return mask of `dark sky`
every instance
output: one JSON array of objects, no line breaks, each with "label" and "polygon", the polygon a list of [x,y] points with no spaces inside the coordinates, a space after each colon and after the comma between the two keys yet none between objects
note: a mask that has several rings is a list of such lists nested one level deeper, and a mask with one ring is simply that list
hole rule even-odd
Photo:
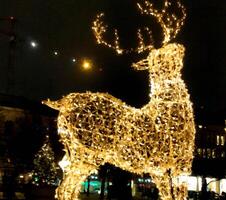
[{"label": "dark sky", "polygon": [[[139,60],[137,55],[128,55],[118,56],[111,50],[97,45],[91,30],[91,24],[96,14],[103,10],[106,14],[106,19],[109,23],[118,28],[125,46],[134,44],[134,27],[147,22],[147,18],[136,18],[135,0],[64,0],[0,0],[0,17],[15,16],[16,20],[15,32],[18,38],[14,68],[14,86],[11,90],[13,94],[38,100],[48,98],[58,98],[71,92],[82,92],[87,90],[107,92],[121,99],[131,105],[138,107],[148,102],[149,82],[147,72],[131,70],[131,62]],[[186,51],[183,76],[191,95],[195,107],[203,107],[209,110],[226,109],[226,0],[184,0],[188,15],[184,26],[175,40],[185,45]],[[0,38],[0,92],[4,94],[7,82],[7,62],[9,51],[9,38],[1,33]],[[84,57],[93,60],[93,70],[88,72],[81,70],[81,61]],[[0,20],[0,31],[9,29],[9,22]],[[30,40],[35,40],[39,44],[36,49],[32,49],[29,45]],[[159,29],[153,19],[149,18],[154,32]],[[78,60],[75,64],[70,60],[74,57]],[[59,52],[58,56],[53,55],[54,50]],[[155,4],[161,0],[153,0]],[[160,40],[161,36],[154,39]]]}]

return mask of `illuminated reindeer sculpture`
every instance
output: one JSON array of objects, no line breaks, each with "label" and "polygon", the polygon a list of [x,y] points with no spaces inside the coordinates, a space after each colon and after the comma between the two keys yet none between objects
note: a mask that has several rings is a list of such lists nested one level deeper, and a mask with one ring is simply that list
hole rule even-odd
[{"label": "illuminated reindeer sculpture", "polygon": [[[106,93],[72,93],[57,101],[52,101],[48,100],[43,102],[52,108],[59,110],[58,123],[58,131],[65,148],[66,153],[63,159],[64,167],[63,165],[64,176],[62,181],[56,192],[57,198],[61,200],[77,200],[81,187],[81,183],[92,173],[105,163],[110,163],[123,169],[138,174],[149,173],[159,190],[159,193],[162,200],[185,200],[187,195],[186,185],[179,183],[177,177],[181,175],[186,175],[190,174],[193,155],[195,128],[193,116],[193,111],[188,92],[180,72],[183,66],[184,47],[176,43],[169,43],[170,40],[175,37],[183,24],[185,17],[185,11],[183,6],[178,2],[174,1],[181,11],[181,17],[166,14],[172,4],[166,0],[161,11],[156,10],[151,3],[145,1],[144,4],[137,4],[141,13],[155,16],[163,29],[164,40],[160,49],[154,49],[153,45],[145,45],[140,29],[137,33],[140,40],[140,45],[135,51],[150,50],[150,55],[132,66],[138,70],[149,70],[151,86],[150,101],[148,104],[139,109],[127,105],[120,100]],[[106,30],[102,20],[103,14],[99,14],[94,22],[93,29],[98,42],[114,49],[119,53],[126,52],[119,47],[117,31],[115,31],[116,40],[113,45],[103,40],[103,35]],[[145,30],[151,35],[150,31],[146,28]]]}]

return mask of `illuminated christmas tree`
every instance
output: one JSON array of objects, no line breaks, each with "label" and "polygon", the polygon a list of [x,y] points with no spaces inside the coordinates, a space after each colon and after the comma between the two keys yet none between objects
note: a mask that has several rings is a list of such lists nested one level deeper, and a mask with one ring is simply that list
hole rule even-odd
[{"label": "illuminated christmas tree", "polygon": [[46,136],[43,146],[41,148],[35,156],[34,160],[33,161],[34,166],[33,175],[33,183],[37,185],[57,185],[58,181],[58,172],[59,168],[55,162],[54,153],[51,146],[49,139],[49,136]]}]

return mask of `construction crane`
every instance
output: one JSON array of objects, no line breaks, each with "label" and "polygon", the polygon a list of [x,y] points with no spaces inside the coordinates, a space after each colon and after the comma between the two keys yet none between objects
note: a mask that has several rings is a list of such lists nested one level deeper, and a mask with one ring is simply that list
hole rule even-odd
[{"label": "construction crane", "polygon": [[0,22],[3,21],[7,21],[9,24],[9,26],[8,30],[1,30],[0,28],[0,34],[3,35],[7,36],[9,39],[9,51],[7,68],[6,77],[6,82],[5,93],[8,94],[12,94],[14,91],[15,82],[14,81],[14,73],[15,57],[15,53],[17,41],[17,38],[14,30],[16,21],[15,17],[9,16],[11,17],[0,18]]}]

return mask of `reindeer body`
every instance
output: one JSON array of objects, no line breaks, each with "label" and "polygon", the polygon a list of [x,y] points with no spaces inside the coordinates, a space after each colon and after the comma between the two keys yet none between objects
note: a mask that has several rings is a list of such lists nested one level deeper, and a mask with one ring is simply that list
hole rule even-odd
[{"label": "reindeer body", "polygon": [[59,132],[66,151],[66,160],[69,161],[69,165],[65,167],[65,176],[57,192],[58,197],[62,200],[68,200],[77,199],[78,197],[81,182],[85,180],[87,176],[100,166],[107,162],[126,170],[139,174],[148,173],[151,175],[158,188],[162,197],[167,200],[186,200],[186,189],[175,184],[171,187],[169,183],[173,177],[190,173],[194,142],[194,135],[195,131],[193,117],[193,112],[188,93],[180,73],[183,64],[182,60],[184,53],[184,46],[177,44],[170,44],[158,49],[152,51],[148,58],[148,66],[151,83],[151,87],[150,102],[146,105],[139,109],[129,106],[110,95],[105,93],[73,93],[66,96],[62,99],[55,102],[48,101],[44,102],[51,107],[59,110],[58,125]]}]

